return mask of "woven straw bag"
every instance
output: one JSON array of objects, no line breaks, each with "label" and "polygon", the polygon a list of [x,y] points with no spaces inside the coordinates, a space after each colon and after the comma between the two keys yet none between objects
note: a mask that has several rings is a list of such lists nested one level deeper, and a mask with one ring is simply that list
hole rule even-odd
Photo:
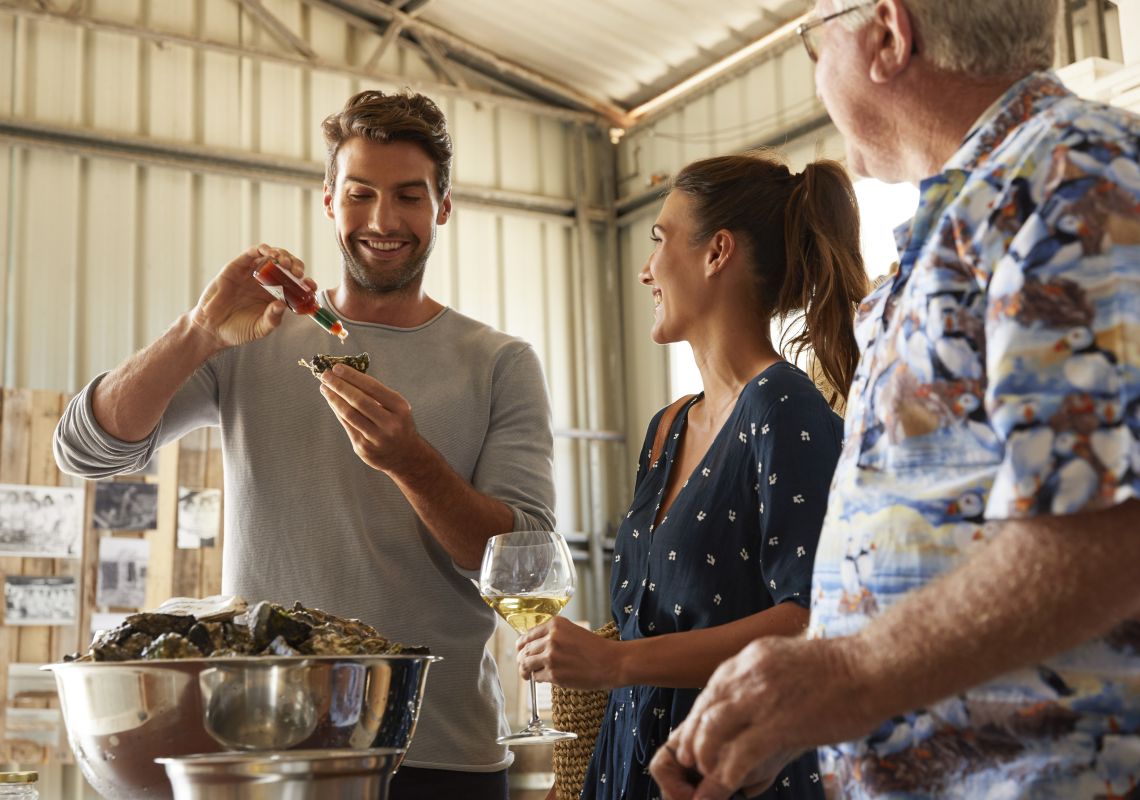
[{"label": "woven straw bag", "polygon": [[[580,794],[608,700],[609,690],[579,690],[560,687],[555,685],[552,689],[552,715],[554,727],[560,730],[577,733],[577,739],[556,741],[553,747],[553,769],[555,776],[555,797],[559,800],[577,800]],[[619,634],[614,622],[610,622],[594,632],[608,639],[619,639]]]}]

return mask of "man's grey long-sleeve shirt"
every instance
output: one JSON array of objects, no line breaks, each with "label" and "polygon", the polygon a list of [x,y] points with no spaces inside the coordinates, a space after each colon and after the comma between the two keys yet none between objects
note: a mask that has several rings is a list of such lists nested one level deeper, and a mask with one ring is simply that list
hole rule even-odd
[{"label": "man's grey long-sleeve shirt", "polygon": [[476,489],[513,509],[515,530],[553,527],[552,433],[549,400],[539,360],[530,345],[447,308],[423,326],[407,329],[344,320],[351,334],[343,346],[309,320],[287,313],[281,327],[263,339],[221,352],[204,364],[176,394],[155,431],[142,442],[127,443],[110,436],[94,420],[91,398],[99,376],[69,403],[55,434],[55,456],[62,470],[93,479],[140,469],[161,446],[202,425],[221,427],[225,478],[223,591],[253,600],[303,604],[368,622],[395,641],[427,645],[445,659],[431,667],[422,713],[406,765],[485,772],[506,767],[511,757],[494,739],[507,728],[496,669],[486,646],[496,622],[467,573],[457,568],[389,477],[365,465],[353,452],[349,439],[320,393],[319,383],[296,362],[318,353],[371,354],[371,375],[409,400],[417,430]]}]

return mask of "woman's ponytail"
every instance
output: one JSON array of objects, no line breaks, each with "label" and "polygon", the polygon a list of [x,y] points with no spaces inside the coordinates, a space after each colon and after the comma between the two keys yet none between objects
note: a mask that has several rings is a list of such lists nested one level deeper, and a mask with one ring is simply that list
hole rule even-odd
[{"label": "woman's ponytail", "polygon": [[810,345],[820,371],[830,388],[829,401],[834,407],[840,399],[845,403],[859,357],[852,321],[857,306],[867,292],[868,283],[861,255],[859,213],[853,187],[843,167],[835,161],[823,160],[810,163],[794,180],[798,182],[789,197],[784,220],[787,270],[774,310],[783,315],[802,311],[803,326],[786,340],[795,357]]},{"label": "woman's ponytail", "polygon": [[781,354],[794,361],[808,348],[814,351],[815,367],[808,369],[834,409],[845,403],[858,358],[853,326],[855,309],[866,293],[867,281],[860,252],[859,215],[853,188],[843,167],[834,161],[818,161],[808,165],[801,175],[794,175],[774,155],[764,150],[707,159],[686,166],[673,182],[673,188],[687,194],[694,202],[696,222],[692,239],[703,243],[720,228],[742,233],[751,255],[759,313],[765,321],[801,315],[803,324],[796,333],[794,321],[780,346]]}]

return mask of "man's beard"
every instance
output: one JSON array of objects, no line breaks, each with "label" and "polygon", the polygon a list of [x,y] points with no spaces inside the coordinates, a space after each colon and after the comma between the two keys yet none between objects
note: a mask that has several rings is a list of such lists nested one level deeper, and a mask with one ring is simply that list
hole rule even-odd
[{"label": "man's beard", "polygon": [[434,233],[432,239],[419,257],[414,256],[402,266],[378,276],[357,259],[341,239],[337,237],[338,246],[342,254],[342,259],[345,275],[359,288],[371,294],[386,294],[399,293],[421,278],[425,270],[427,261],[434,244]]}]

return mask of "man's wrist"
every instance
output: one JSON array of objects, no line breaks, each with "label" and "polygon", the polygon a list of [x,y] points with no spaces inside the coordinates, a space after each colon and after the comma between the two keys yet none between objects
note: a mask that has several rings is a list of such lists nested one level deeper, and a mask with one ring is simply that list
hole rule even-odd
[{"label": "man's wrist", "polygon": [[425,439],[417,433],[414,438],[414,444],[403,452],[400,459],[385,471],[393,480],[413,491],[422,492],[429,490],[437,472],[437,466],[442,457]]},{"label": "man's wrist", "polygon": [[893,713],[891,699],[893,686],[897,689],[897,676],[888,675],[889,665],[882,662],[865,633],[861,632],[854,635],[816,642],[826,648],[831,671],[837,677],[833,684],[839,692],[842,707],[850,709],[851,718],[848,722],[859,729],[869,730]]},{"label": "man's wrist", "polygon": [[196,322],[193,311],[189,311],[178,317],[171,327],[180,343],[187,348],[186,352],[188,356],[193,358],[195,363],[202,363],[228,347],[220,341],[217,335]]}]

